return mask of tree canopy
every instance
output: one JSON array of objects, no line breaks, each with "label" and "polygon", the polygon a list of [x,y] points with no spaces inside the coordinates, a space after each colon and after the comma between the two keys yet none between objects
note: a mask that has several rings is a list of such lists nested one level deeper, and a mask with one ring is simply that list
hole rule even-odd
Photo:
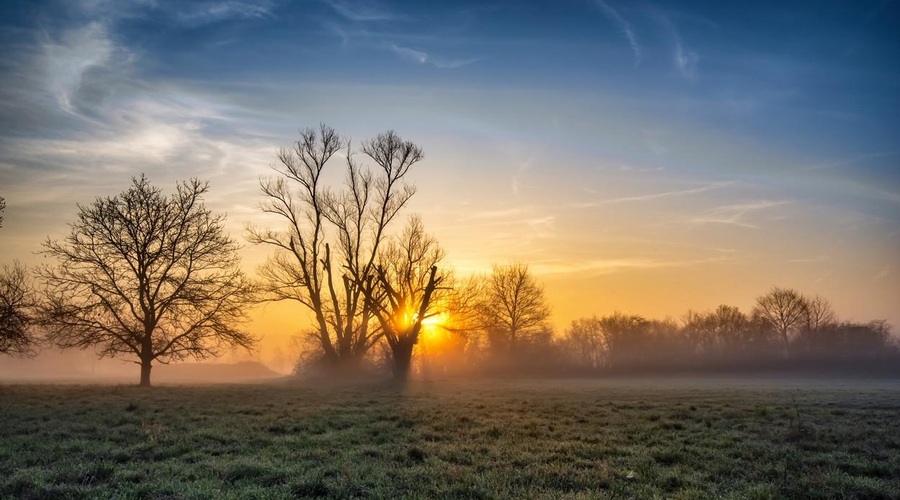
[{"label": "tree canopy", "polygon": [[190,357],[200,359],[221,353],[226,346],[252,347],[256,339],[238,327],[246,320],[245,310],[254,301],[254,288],[240,269],[236,242],[224,232],[224,215],[214,215],[202,202],[209,185],[195,179],[178,184],[175,192],[167,197],[142,175],[125,191],[117,196],[98,198],[90,205],[79,205],[77,219],[71,223],[69,235],[61,241],[47,239],[43,254],[57,259],[58,265],[39,267],[38,274],[46,286],[41,318],[49,340],[61,347],[98,348],[100,355],[130,359],[141,365],[141,385],[149,385],[153,361],[165,363]]}]

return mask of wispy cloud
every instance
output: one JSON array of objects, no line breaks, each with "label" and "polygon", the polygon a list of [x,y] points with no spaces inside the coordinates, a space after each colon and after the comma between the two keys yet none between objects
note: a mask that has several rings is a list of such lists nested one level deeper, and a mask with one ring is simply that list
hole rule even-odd
[{"label": "wispy cloud", "polygon": [[429,62],[429,58],[426,52],[406,47],[399,46],[395,44],[391,44],[391,50],[400,57],[421,64],[425,64]]},{"label": "wispy cloud", "polygon": [[723,182],[716,182],[703,185],[695,188],[678,190],[673,190],[647,194],[621,197],[602,200],[593,202],[573,204],[572,207],[577,208],[589,208],[604,205],[620,203],[655,200],[662,198],[682,196],[697,194],[713,190],[724,188],[735,184],[735,181],[727,181]]},{"label": "wispy cloud", "polygon": [[93,22],[85,26],[66,31],[58,41],[45,36],[41,43],[41,59],[35,75],[41,80],[46,89],[64,112],[87,118],[93,114],[93,109],[101,103],[126,71],[132,58],[131,54],[122,48],[116,47],[110,39],[105,25],[99,22]]},{"label": "wispy cloud", "polygon": [[683,268],[709,264],[727,262],[734,259],[726,256],[718,256],[698,259],[678,260],[668,260],[644,258],[599,259],[577,262],[562,262],[562,261],[538,263],[529,266],[537,274],[580,274],[603,275],[623,272],[669,268]]},{"label": "wispy cloud", "polygon": [[889,264],[880,269],[878,272],[876,272],[872,279],[874,281],[878,281],[883,280],[889,277],[892,273],[893,269],[893,265]]},{"label": "wispy cloud", "polygon": [[803,257],[791,259],[788,261],[791,263],[821,263],[829,260],[828,256],[820,255],[819,256],[809,257]]},{"label": "wispy cloud", "polygon": [[344,18],[350,21],[357,22],[367,22],[390,21],[405,19],[405,16],[395,13],[376,1],[333,0],[322,0],[327,4],[337,13]]},{"label": "wispy cloud", "polygon": [[685,78],[691,80],[696,79],[697,73],[697,67],[699,59],[699,55],[695,52],[685,47],[679,35],[673,31],[675,40],[674,45],[674,55],[673,57],[675,65],[680,75]]},{"label": "wispy cloud", "polygon": [[275,3],[269,0],[214,0],[203,2],[187,2],[178,4],[180,8],[176,13],[176,17],[181,23],[192,25],[202,25],[230,19],[257,19],[270,17]]},{"label": "wispy cloud", "polygon": [[512,217],[518,217],[522,215],[523,211],[521,208],[509,208],[511,209],[493,210],[488,210],[469,213],[464,218],[468,220],[506,219]]},{"label": "wispy cloud", "polygon": [[390,48],[395,54],[404,59],[420,64],[429,64],[441,69],[453,69],[465,66],[477,62],[480,58],[456,59],[447,59],[439,57],[433,57],[427,52],[391,43]]},{"label": "wispy cloud", "polygon": [[769,209],[787,204],[787,201],[760,200],[746,203],[728,205],[717,207],[711,210],[705,215],[691,219],[691,223],[696,224],[721,224],[732,225],[746,228],[755,229],[759,226],[745,220],[746,216],[753,212]]},{"label": "wispy cloud", "polygon": [[[208,201],[222,211],[235,213],[234,200],[253,195],[258,184],[257,174],[245,166],[268,163],[275,145],[258,134],[248,134],[247,111],[236,109],[234,104],[175,81],[150,81],[142,77],[139,53],[131,50],[116,37],[116,22],[126,15],[111,11],[92,22],[49,30],[6,55],[16,71],[0,74],[0,101],[15,98],[16,105],[0,104],[0,184],[18,204],[23,219],[54,232],[61,219],[39,220],[45,213],[69,213],[75,200],[84,201],[84,193],[99,194],[115,192],[131,176],[144,172],[158,185],[167,186],[174,180],[196,175],[218,186]],[[243,13],[225,10],[216,15],[253,15],[254,9]],[[236,115],[245,120],[240,134]],[[235,220],[233,230],[240,233],[240,221]],[[240,2],[215,2],[235,6]],[[47,200],[43,193],[54,193]]]},{"label": "wispy cloud", "polygon": [[837,161],[818,163],[803,167],[803,170],[818,170],[829,169],[854,165],[868,160],[880,158],[896,156],[900,155],[900,151],[884,151],[882,152],[877,152],[863,153],[849,157],[847,157]]},{"label": "wispy cloud", "polygon": [[620,32],[624,35],[630,46],[634,55],[635,60],[634,65],[636,67],[640,64],[643,50],[631,25],[618,11],[607,4],[605,0],[596,0],[596,3],[608,18],[615,23]]},{"label": "wispy cloud", "polygon": [[664,134],[658,131],[645,128],[641,128],[641,132],[645,142],[656,157],[663,157],[668,153],[668,149],[663,144],[661,140]]},{"label": "wispy cloud", "polygon": [[648,7],[648,12],[651,18],[655,19],[669,39],[671,47],[670,48],[672,55],[672,63],[680,76],[687,80],[695,80],[698,75],[698,65],[700,58],[699,53],[693,50],[687,45],[670,15],[659,9],[652,7]]},{"label": "wispy cloud", "polygon": [[193,27],[234,19],[254,19],[271,18],[278,0],[196,0],[188,2],[161,2],[157,0],[132,0],[128,1],[110,0],[73,0],[71,3],[76,5],[81,11],[95,19],[102,19],[110,21],[139,17],[150,11],[160,12],[168,18],[182,25]]},{"label": "wispy cloud", "polygon": [[479,61],[483,58],[480,57],[472,57],[474,58],[451,59],[443,59],[431,61],[434,66],[438,68],[445,69],[453,69],[469,65]]}]

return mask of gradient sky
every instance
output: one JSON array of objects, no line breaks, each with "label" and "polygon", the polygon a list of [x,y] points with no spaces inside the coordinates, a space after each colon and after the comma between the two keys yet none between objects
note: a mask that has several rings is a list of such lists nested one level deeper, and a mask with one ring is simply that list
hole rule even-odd
[{"label": "gradient sky", "polygon": [[[268,223],[257,212],[259,176],[268,174],[276,149],[295,140],[297,129],[324,122],[358,141],[390,128],[425,148],[426,159],[412,176],[419,189],[411,207],[444,245],[455,268],[464,273],[515,260],[527,263],[546,286],[559,330],[576,317],[620,311],[679,318],[687,309],[706,310],[725,302],[749,310],[755,297],[777,284],[830,298],[842,319],[900,321],[900,6],[897,1],[645,2],[607,0],[420,2],[210,0],[206,1],[14,0],[0,4],[0,194],[7,199],[0,261],[40,262],[33,253],[47,236],[63,237],[79,203],[122,192],[139,172],[169,190],[179,178],[197,177],[211,181],[210,207],[227,213],[231,234],[242,240],[245,223]],[[272,306],[257,314],[252,330],[281,340],[302,329],[291,307]],[[245,248],[245,262],[250,272],[264,260],[266,249]]]}]

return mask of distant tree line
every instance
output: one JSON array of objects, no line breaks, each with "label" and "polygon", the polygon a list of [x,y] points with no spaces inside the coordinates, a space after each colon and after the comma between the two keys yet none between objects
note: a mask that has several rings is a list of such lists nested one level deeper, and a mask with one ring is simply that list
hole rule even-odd
[{"label": "distant tree line", "polygon": [[[672,371],[708,371],[811,370],[815,371],[900,372],[900,347],[884,320],[864,322],[840,321],[829,302],[821,296],[805,296],[793,289],[775,287],[757,299],[749,314],[734,306],[722,305],[710,312],[687,311],[680,319],[653,320],[640,315],[619,313],[576,319],[559,335],[555,335],[544,321],[535,322],[513,336],[509,321],[492,314],[476,316],[476,324],[458,335],[451,352],[424,361],[427,370],[451,373],[469,371],[477,373],[590,374]],[[544,308],[531,302],[502,301],[486,292],[483,296],[486,313],[500,306],[504,313],[515,310],[510,304],[525,305],[535,311],[544,312]],[[483,278],[489,290],[497,290],[504,279],[497,277],[513,269],[528,270],[523,266],[495,268],[493,275]]]}]

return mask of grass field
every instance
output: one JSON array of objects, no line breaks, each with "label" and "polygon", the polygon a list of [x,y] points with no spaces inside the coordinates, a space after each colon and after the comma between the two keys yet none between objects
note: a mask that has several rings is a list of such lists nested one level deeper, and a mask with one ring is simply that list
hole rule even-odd
[{"label": "grass field", "polygon": [[664,380],[419,382],[404,390],[377,384],[337,386],[278,384],[263,385],[159,386],[148,390],[125,386],[0,385],[0,496],[7,498],[563,498],[900,498],[900,384],[893,382],[834,383]]}]

